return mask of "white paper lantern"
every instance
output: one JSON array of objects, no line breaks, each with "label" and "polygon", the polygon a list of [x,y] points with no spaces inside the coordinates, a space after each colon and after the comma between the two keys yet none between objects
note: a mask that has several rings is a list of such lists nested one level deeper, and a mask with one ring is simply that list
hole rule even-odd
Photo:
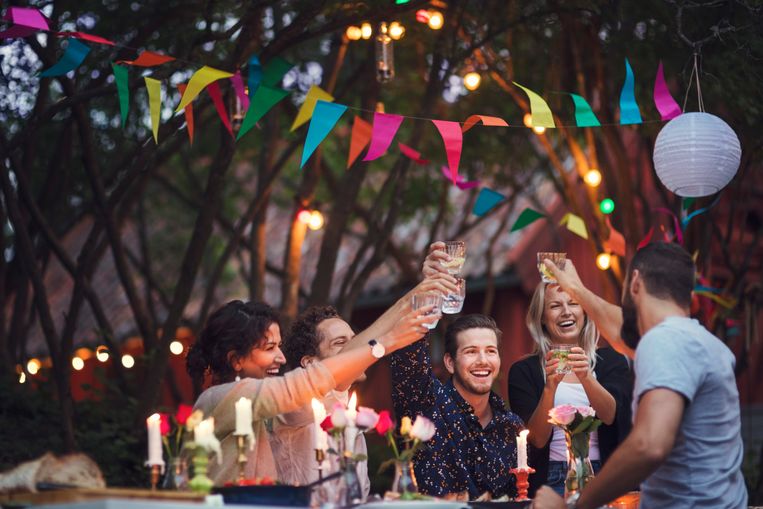
[{"label": "white paper lantern", "polygon": [[680,115],[666,124],[657,136],[653,156],[656,173],[663,184],[675,194],[685,197],[701,197],[716,193],[728,184],[737,172],[740,163],[741,153],[740,143],[734,131],[720,118],[704,112],[693,112]]}]

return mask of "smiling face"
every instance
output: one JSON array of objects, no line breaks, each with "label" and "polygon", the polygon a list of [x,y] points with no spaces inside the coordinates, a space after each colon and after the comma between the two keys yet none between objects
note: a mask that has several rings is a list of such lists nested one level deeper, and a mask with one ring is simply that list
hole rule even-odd
[{"label": "smiling face", "polygon": [[[320,322],[316,327],[316,331],[320,340],[318,348],[318,355],[319,359],[325,359],[338,354],[355,335],[349,324],[340,318],[336,317],[327,319]],[[362,382],[366,380],[366,376],[364,372],[355,382]]]},{"label": "smiling face", "polygon": [[555,344],[577,344],[585,322],[585,315],[582,307],[557,285],[547,285],[545,290],[542,322],[551,341]]},{"label": "smiling face", "polygon": [[446,353],[444,359],[446,368],[453,376],[454,385],[460,392],[464,391],[476,395],[484,395],[489,393],[500,369],[501,362],[498,350],[498,341],[494,331],[486,328],[472,328],[459,332],[457,338],[457,348],[455,358]]},{"label": "smiling face", "polygon": [[278,376],[281,366],[285,364],[285,358],[281,350],[281,339],[280,328],[278,324],[272,323],[266,331],[264,339],[260,345],[254,347],[243,357],[233,360],[232,366],[239,376],[261,379],[270,376]]}]

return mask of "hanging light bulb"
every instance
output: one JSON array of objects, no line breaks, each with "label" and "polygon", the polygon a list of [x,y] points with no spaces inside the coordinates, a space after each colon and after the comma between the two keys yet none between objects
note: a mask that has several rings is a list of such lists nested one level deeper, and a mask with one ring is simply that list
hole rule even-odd
[{"label": "hanging light bulb", "polygon": [[96,357],[98,361],[102,362],[106,362],[109,358],[109,352],[107,347],[103,345],[100,346],[96,348]]},{"label": "hanging light bulb", "polygon": [[27,372],[31,375],[34,375],[38,373],[41,367],[41,364],[39,360],[35,358],[29,360],[26,367]]},{"label": "hanging light bulb", "polygon": [[533,129],[534,132],[539,135],[544,133],[546,129],[544,126],[534,126]]},{"label": "hanging light bulb", "polygon": [[312,216],[311,211],[306,209],[303,209],[298,212],[297,216],[297,220],[306,225],[310,224],[311,216]]},{"label": "hanging light bulb", "polygon": [[367,22],[363,22],[365,23],[362,23],[360,28],[361,32],[361,37],[365,40],[369,39],[372,35],[373,31],[371,24]]},{"label": "hanging light bulb", "polygon": [[444,24],[444,18],[441,12],[434,10],[430,10],[429,13],[428,26],[433,30],[437,30],[441,29]]},{"label": "hanging light bulb", "polygon": [[324,225],[324,221],[323,214],[317,210],[313,210],[309,221],[306,226],[312,230],[319,230]]},{"label": "hanging light bulb", "polygon": [[405,32],[405,27],[398,22],[394,21],[390,23],[388,32],[390,36],[393,40],[399,40],[404,36]]},{"label": "hanging light bulb", "polygon": [[176,340],[172,342],[171,342],[169,346],[170,352],[175,355],[179,355],[183,353],[184,349],[183,345],[180,341]]},{"label": "hanging light bulb", "polygon": [[76,357],[73,357],[71,362],[73,369],[79,371],[83,369],[85,364],[83,359],[79,357],[75,356]]},{"label": "hanging light bulb", "polygon": [[350,40],[355,41],[360,39],[362,35],[362,29],[357,26],[349,26],[346,30],[345,36]]},{"label": "hanging light bulb", "polygon": [[472,91],[476,90],[480,86],[481,82],[481,78],[480,74],[474,71],[472,71],[464,75],[463,82],[466,89]]},{"label": "hanging light bulb", "polygon": [[526,127],[531,128],[533,127],[532,122],[532,115],[529,113],[525,113],[523,117],[523,123]]},{"label": "hanging light bulb", "polygon": [[126,368],[129,369],[135,366],[135,361],[134,357],[129,354],[126,354],[122,356],[121,361],[122,365]]},{"label": "hanging light bulb", "polygon": [[380,22],[375,44],[376,72],[377,81],[381,83],[386,83],[390,81],[394,78],[394,59],[393,40],[389,33],[389,28],[386,22]]},{"label": "hanging light bulb", "polygon": [[238,94],[234,93],[231,100],[231,120],[232,128],[236,133],[242,125],[245,113],[241,99]]},{"label": "hanging light bulb", "polygon": [[592,168],[585,174],[584,178],[584,182],[589,186],[594,188],[599,186],[602,180],[602,176],[600,172],[596,169]]},{"label": "hanging light bulb", "polygon": [[599,207],[601,212],[606,215],[611,214],[615,208],[615,204],[613,200],[609,198],[606,198],[600,202]]},{"label": "hanging light bulb", "polygon": [[608,253],[600,253],[596,259],[596,264],[599,269],[604,271],[610,268],[611,264],[611,255]]}]

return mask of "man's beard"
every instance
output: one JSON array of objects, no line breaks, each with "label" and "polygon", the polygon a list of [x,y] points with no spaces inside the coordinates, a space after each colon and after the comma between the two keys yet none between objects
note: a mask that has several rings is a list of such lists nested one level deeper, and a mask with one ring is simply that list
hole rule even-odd
[{"label": "man's beard", "polygon": [[466,380],[460,376],[457,370],[453,374],[454,382],[457,382],[458,384],[469,392],[475,395],[482,395],[490,393],[492,389],[492,383],[486,388],[475,386],[470,380]]},{"label": "man's beard", "polygon": [[638,322],[636,309],[630,294],[626,293],[623,298],[621,310],[622,309],[623,322],[621,328],[620,335],[627,346],[634,350],[635,350],[641,338],[638,327]]}]

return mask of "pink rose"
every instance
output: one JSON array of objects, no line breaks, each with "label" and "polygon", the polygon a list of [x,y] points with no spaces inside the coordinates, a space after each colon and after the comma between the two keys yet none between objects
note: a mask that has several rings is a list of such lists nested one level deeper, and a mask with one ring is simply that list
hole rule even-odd
[{"label": "pink rose", "polygon": [[419,415],[414,422],[409,434],[413,439],[418,439],[422,442],[429,441],[434,435],[436,431],[434,423],[426,417]]},{"label": "pink rose", "polygon": [[168,435],[171,430],[171,426],[170,421],[169,414],[164,413],[160,413],[160,435],[164,436]]},{"label": "pink rose", "polygon": [[356,419],[356,424],[358,428],[365,429],[369,429],[375,427],[379,419],[379,415],[373,409],[366,407],[358,407],[358,413]]},{"label": "pink rose", "polygon": [[379,415],[378,421],[375,426],[376,431],[380,435],[384,435],[393,427],[393,423],[388,410],[382,410]]},{"label": "pink rose", "polygon": [[554,407],[549,411],[550,423],[559,426],[566,426],[572,423],[578,410],[575,406],[569,404],[565,404]]},{"label": "pink rose", "polygon": [[343,428],[347,426],[348,420],[346,414],[346,409],[341,403],[337,403],[334,407],[331,416],[331,420],[333,424],[334,428]]},{"label": "pink rose", "polygon": [[592,417],[596,416],[595,411],[592,407],[588,406],[579,406],[578,408],[577,406],[577,411],[583,418],[588,417]]}]

